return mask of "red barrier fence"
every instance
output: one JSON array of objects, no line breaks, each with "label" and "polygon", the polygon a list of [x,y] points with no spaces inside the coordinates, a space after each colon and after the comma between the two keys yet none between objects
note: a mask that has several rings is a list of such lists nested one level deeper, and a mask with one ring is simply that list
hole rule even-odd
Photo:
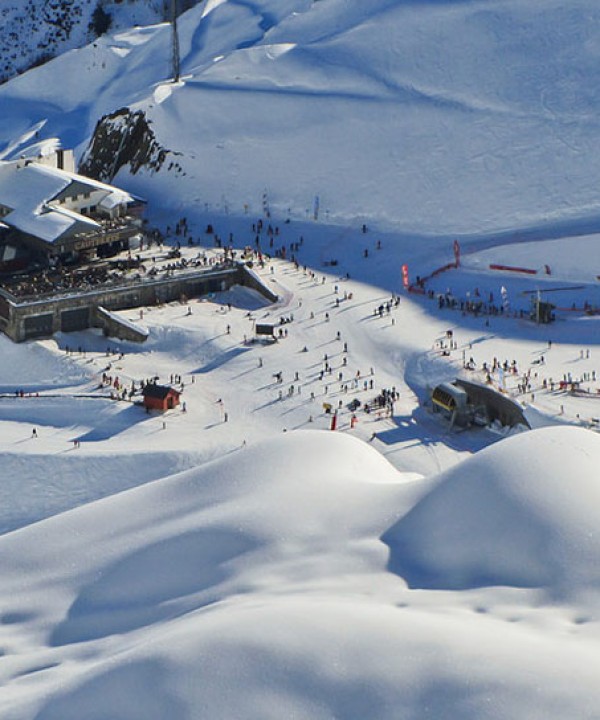
[{"label": "red barrier fence", "polygon": [[458,266],[457,262],[451,262],[435,270],[427,276],[420,279],[418,283],[410,285],[408,289],[410,293],[411,292],[422,294],[425,294],[425,290],[424,287],[427,282],[434,277],[447,271],[452,269],[456,269]]},{"label": "red barrier fence", "polygon": [[497,264],[490,264],[488,269],[495,270],[513,272],[528,274],[537,274],[537,270],[533,269],[520,267],[503,265]]},{"label": "red barrier fence", "polygon": [[455,269],[457,266],[455,262],[453,262],[445,265],[433,271],[428,278],[424,279],[427,280],[436,276],[451,269]]}]

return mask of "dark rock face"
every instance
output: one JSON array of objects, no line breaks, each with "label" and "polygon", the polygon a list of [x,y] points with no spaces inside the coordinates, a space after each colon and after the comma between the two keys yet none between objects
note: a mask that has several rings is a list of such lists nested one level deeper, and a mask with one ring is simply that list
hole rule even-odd
[{"label": "dark rock face", "polygon": [[92,137],[79,165],[79,173],[109,183],[122,167],[128,166],[131,173],[135,174],[142,168],[152,171],[158,171],[164,164],[170,152],[158,143],[148,120],[142,111],[133,112],[128,108],[122,108],[103,117],[98,121]]}]

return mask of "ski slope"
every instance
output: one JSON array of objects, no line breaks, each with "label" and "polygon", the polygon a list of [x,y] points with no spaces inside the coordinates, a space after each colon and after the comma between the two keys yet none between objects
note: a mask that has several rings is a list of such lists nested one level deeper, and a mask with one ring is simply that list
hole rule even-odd
[{"label": "ski slope", "polygon": [[322,214],[341,223],[365,220],[407,234],[417,242],[421,236],[476,235],[528,229],[550,234],[561,223],[564,230],[596,231],[599,201],[593,170],[598,161],[597,88],[598,9],[592,0],[548,1],[405,3],[377,0],[368,4],[330,0],[267,0],[249,3],[203,3],[179,19],[182,83],[170,86],[170,28],[165,25],[118,32],[15,79],[0,88],[0,103],[11,110],[0,119],[0,142],[6,147],[42,122],[45,136],[56,136],[82,153],[99,116],[125,106],[145,111],[159,142],[184,169],[118,178],[155,203],[171,196],[174,207],[209,206],[213,212],[240,214],[245,204],[258,213],[263,192],[267,190],[272,210],[304,219],[318,195]]},{"label": "ski slope", "polygon": [[[312,0],[209,0],[180,17],[182,79],[169,83],[170,27],[160,25],[120,30],[0,86],[0,155],[8,159],[56,138],[82,156],[99,116],[125,106],[146,112],[158,142],[173,153],[159,172],[121,170],[115,182],[149,200],[149,220],[166,232],[185,216],[194,245],[180,248],[184,257],[220,254],[207,225],[238,250],[255,244],[257,218],[266,224],[258,239],[268,262],[255,272],[280,298],[273,305],[244,288],[173,304],[121,311],[122,318],[147,328],[148,342],[135,346],[88,330],[16,346],[0,336],[0,715],[3,720],[161,720],[166,717],[243,719],[522,720],[597,717],[599,678],[598,495],[600,384],[598,315],[585,310],[600,307],[597,181],[599,10],[591,0],[428,2]],[[482,383],[494,359],[518,365],[518,374],[490,378],[520,403],[533,430],[451,429],[426,409],[431,387],[460,375]],[[128,387],[152,376],[181,387],[186,408],[148,414],[134,402],[113,400],[103,372]],[[439,297],[502,299],[504,289],[511,312],[485,316],[439,305]],[[401,266],[407,264],[411,283],[454,261],[453,240],[460,240],[461,264],[427,280],[424,295],[402,289]],[[393,388],[397,395],[392,416],[348,409]],[[527,316],[537,294],[557,305],[555,323],[537,326]],[[254,323],[271,322],[284,334],[273,344],[255,341]],[[144,261],[167,264],[156,248],[145,249]],[[566,376],[580,382],[580,394],[558,387]],[[526,267],[532,274],[493,270],[490,265]],[[265,229],[269,223],[279,228],[271,246]],[[444,353],[449,329],[457,345]],[[335,432],[326,405],[338,411]]]}]

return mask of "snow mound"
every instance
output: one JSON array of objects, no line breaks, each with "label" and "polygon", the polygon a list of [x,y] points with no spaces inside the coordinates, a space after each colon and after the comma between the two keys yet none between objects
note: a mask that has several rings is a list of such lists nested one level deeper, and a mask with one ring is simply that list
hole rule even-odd
[{"label": "snow mound", "polygon": [[26,360],[27,376],[31,380],[24,382],[24,375],[23,371],[24,363],[22,348],[14,343],[4,335],[0,335],[0,351],[2,358],[2,363],[0,367],[0,393],[12,393],[22,389],[26,392],[33,392],[73,385],[77,383],[83,383],[89,375],[84,368],[73,363],[65,364],[62,360],[40,343],[28,343]]},{"label": "snow mound", "polygon": [[[296,431],[244,448],[214,462],[58,515],[0,538],[0,622],[6,636],[3,664],[13,692],[9,720],[64,720],[113,718],[154,720],[185,715],[232,718],[367,718],[460,717],[466,720],[544,717],[593,717],[580,711],[599,702],[595,649],[561,631],[559,640],[480,614],[418,608],[404,584],[385,570],[387,548],[377,539],[394,518],[414,505],[414,488],[368,444],[333,432]],[[597,438],[576,433],[556,435],[557,452],[567,463],[566,443],[593,460]],[[553,437],[528,433],[539,451],[552,447]],[[518,438],[512,441],[515,458],[523,457]],[[490,454],[481,468],[494,468]],[[536,687],[549,688],[540,698]]]},{"label": "snow mound", "polygon": [[[571,717],[592,718],[599,695],[593,652],[581,642],[578,649],[570,638],[557,645],[542,636],[524,639],[514,626],[504,627],[502,633],[477,616],[477,632],[472,631],[473,616],[461,625],[433,615],[351,600],[262,597],[253,603],[234,602],[167,626],[153,642],[141,644],[105,663],[95,663],[90,671],[45,699],[36,720],[99,720],[162,720],[166,717],[213,717],[242,720],[277,720],[283,718],[363,720],[370,717],[379,720],[451,720],[556,719],[565,711]],[[544,683],[541,694],[531,680],[532,671]],[[577,702],[577,693],[586,700]]]},{"label": "snow mound", "polygon": [[[74,590],[58,624],[48,630],[53,645],[61,645],[125,633],[201,607],[251,586],[277,586],[280,593],[289,586],[323,577],[328,580],[342,570],[358,573],[374,568],[384,573],[386,553],[376,538],[391,521],[395,500],[405,485],[400,474],[370,446],[354,438],[325,432],[298,431],[240,450],[224,458],[52,517],[0,539],[0,544],[14,560],[0,575],[18,580],[24,564],[31,568],[30,577],[51,575],[57,582],[62,577]],[[306,557],[313,554],[332,558],[307,574]],[[373,538],[367,551],[361,546],[366,537]]]},{"label": "snow mound", "polygon": [[463,589],[491,585],[546,588],[561,592],[579,587],[600,585],[600,479],[598,468],[600,460],[600,437],[583,429],[562,427],[541,429],[510,438],[481,452],[442,474],[435,488],[381,538],[390,546],[390,569],[399,574],[414,588]]}]

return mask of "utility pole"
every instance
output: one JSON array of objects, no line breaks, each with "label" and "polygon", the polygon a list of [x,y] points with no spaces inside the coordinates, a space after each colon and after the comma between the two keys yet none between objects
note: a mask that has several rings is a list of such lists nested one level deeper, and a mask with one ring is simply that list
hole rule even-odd
[{"label": "utility pole", "polygon": [[180,79],[180,57],[179,42],[177,24],[177,0],[171,0],[171,15],[172,37],[172,68],[173,82],[177,83]]}]

